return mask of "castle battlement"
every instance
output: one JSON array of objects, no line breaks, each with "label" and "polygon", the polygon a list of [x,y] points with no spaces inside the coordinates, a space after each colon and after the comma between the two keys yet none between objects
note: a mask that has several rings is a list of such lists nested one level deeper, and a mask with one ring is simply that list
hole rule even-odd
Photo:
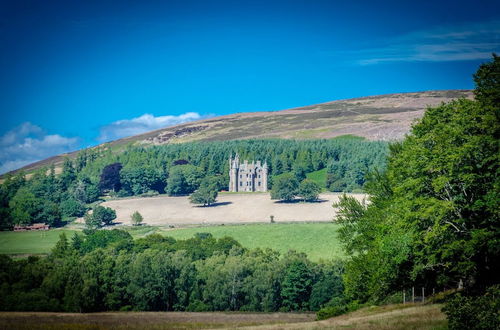
[{"label": "castle battlement", "polygon": [[253,160],[250,164],[247,159],[242,163],[240,163],[239,156],[237,153],[235,158],[230,157],[229,162],[230,166],[229,175],[229,192],[252,192],[254,191],[267,192],[267,182],[268,170],[267,163],[261,164],[261,161],[254,162]]}]

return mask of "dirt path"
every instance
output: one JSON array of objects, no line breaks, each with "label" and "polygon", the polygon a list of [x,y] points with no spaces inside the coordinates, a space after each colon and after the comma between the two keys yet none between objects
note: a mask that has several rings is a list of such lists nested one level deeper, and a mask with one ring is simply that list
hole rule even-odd
[{"label": "dirt path", "polygon": [[[130,224],[130,217],[134,211],[139,211],[144,218],[144,223],[151,225],[163,226],[172,225],[178,226],[189,225],[194,225],[266,222],[270,222],[270,215],[274,215],[275,222],[314,221],[331,221],[335,215],[335,211],[332,207],[333,202],[338,202],[340,194],[329,193],[321,194],[319,202],[311,203],[298,202],[294,203],[282,203],[271,200],[269,193],[255,193],[251,194],[220,194],[215,205],[210,207],[201,207],[190,204],[188,197],[169,197],[165,196],[149,198],[134,198],[109,201],[101,205],[116,209],[117,217],[116,221],[125,224]],[[365,194],[352,194],[359,200],[366,198]]]}]

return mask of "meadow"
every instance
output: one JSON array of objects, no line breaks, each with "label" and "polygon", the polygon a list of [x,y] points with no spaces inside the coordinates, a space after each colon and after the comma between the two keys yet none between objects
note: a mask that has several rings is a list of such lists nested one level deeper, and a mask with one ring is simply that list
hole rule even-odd
[{"label": "meadow", "polygon": [[344,256],[337,235],[338,225],[333,223],[303,223],[275,224],[267,224],[226,225],[168,230],[161,234],[178,239],[187,239],[200,232],[205,232],[210,233],[216,238],[227,236],[232,237],[241,243],[245,248],[270,248],[285,254],[288,250],[294,250],[306,253],[311,260],[316,261],[321,259],[328,260]]},{"label": "meadow", "polygon": [[56,244],[61,234],[64,233],[70,238],[77,230],[63,229],[52,229],[47,231],[30,231],[20,232],[6,231],[0,232],[0,254],[17,255],[30,255],[47,254]]},{"label": "meadow", "polygon": [[[296,223],[278,224],[269,224],[224,225],[173,229],[169,230],[158,227],[147,226],[135,227],[120,227],[126,230],[135,238],[143,237],[153,233],[157,233],[179,239],[186,239],[192,237],[197,233],[202,232],[210,233],[216,238],[231,236],[247,248],[270,248],[285,254],[290,249],[305,253],[314,261],[344,257],[337,236],[338,225],[331,223]],[[72,237],[73,233],[78,231],[71,229],[54,229],[49,231],[27,232],[0,232],[0,254],[17,255],[47,254],[55,246],[60,234],[65,233],[68,238]]]}]

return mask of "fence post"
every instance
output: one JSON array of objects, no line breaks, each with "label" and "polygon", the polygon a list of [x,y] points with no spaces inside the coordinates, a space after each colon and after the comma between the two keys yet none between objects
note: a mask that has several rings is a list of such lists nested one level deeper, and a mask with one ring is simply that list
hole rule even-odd
[{"label": "fence post", "polygon": [[412,287],[412,303],[414,303],[415,302],[415,298],[414,287]]},{"label": "fence post", "polygon": [[406,301],[405,296],[405,290],[403,290],[403,303],[404,305]]}]

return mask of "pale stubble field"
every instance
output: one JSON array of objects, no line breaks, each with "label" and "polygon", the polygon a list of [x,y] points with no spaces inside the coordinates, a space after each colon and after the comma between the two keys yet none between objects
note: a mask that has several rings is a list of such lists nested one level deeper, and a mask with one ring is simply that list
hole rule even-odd
[{"label": "pale stubble field", "polygon": [[[329,193],[321,194],[318,202],[309,203],[301,202],[286,203],[270,200],[270,193],[223,193],[218,196],[216,204],[207,208],[190,204],[188,196],[176,197],[163,196],[144,198],[132,198],[113,200],[102,203],[103,206],[110,207],[116,211],[117,217],[115,221],[124,224],[130,224],[131,214],[136,211],[140,212],[144,219],[145,224],[156,226],[180,226],[222,224],[235,224],[269,222],[272,214],[276,222],[317,222],[332,221],[337,211],[331,206],[338,201],[341,194]],[[359,200],[367,199],[366,194],[349,194]]]}]

